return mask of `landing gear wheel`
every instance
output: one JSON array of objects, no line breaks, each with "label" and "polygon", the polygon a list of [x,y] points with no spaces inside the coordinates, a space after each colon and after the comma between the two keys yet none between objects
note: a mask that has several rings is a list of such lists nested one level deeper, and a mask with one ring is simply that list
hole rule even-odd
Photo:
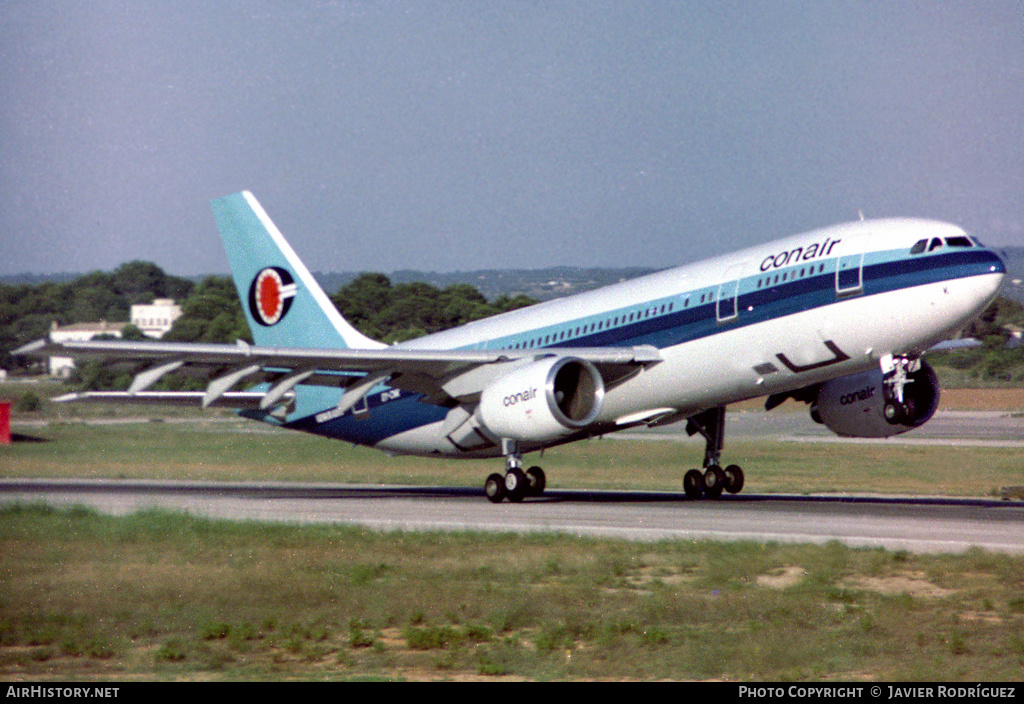
[{"label": "landing gear wheel", "polygon": [[741,468],[737,465],[729,465],[723,470],[725,478],[724,487],[725,491],[734,494],[738,493],[742,490],[744,483],[744,474]]},{"label": "landing gear wheel", "polygon": [[704,481],[703,476],[699,470],[691,469],[685,473],[683,480],[683,488],[685,493],[688,498],[694,500],[698,499],[702,496],[704,489]]},{"label": "landing gear wheel", "polygon": [[703,476],[704,492],[708,499],[715,499],[719,498],[724,488],[726,480],[724,471],[716,465],[712,465],[707,468]]},{"label": "landing gear wheel", "polygon": [[546,487],[546,477],[544,471],[539,466],[534,466],[527,470],[526,475],[528,486],[527,495],[535,497],[540,496],[544,491]]},{"label": "landing gear wheel", "polygon": [[900,423],[902,419],[902,415],[900,406],[893,402],[888,402],[884,404],[883,412],[885,420],[891,424],[896,424]]},{"label": "landing gear wheel", "polygon": [[504,479],[499,473],[493,473],[487,477],[484,487],[485,494],[488,500],[493,503],[500,503],[505,497]]},{"label": "landing gear wheel", "polygon": [[529,481],[521,470],[517,468],[513,468],[508,470],[504,478],[504,488],[506,497],[512,502],[516,503],[521,502],[529,490]]}]

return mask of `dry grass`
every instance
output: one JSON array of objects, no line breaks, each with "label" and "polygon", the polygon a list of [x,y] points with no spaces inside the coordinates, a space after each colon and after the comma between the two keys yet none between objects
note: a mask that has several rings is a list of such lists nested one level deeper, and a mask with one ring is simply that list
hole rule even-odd
[{"label": "dry grass", "polygon": [[988,389],[942,389],[939,411],[995,411],[1024,412],[1024,388],[990,388]]},{"label": "dry grass", "polygon": [[86,512],[19,508],[0,511],[0,676],[6,680],[151,679],[344,679],[368,677],[408,679],[673,679],[792,680],[855,679],[1008,680],[1024,673],[1024,565],[1021,558],[972,552],[953,556],[924,556],[840,547],[670,541],[646,545],[572,537],[381,533],[341,527],[293,527],[211,521],[157,512],[117,519]]}]

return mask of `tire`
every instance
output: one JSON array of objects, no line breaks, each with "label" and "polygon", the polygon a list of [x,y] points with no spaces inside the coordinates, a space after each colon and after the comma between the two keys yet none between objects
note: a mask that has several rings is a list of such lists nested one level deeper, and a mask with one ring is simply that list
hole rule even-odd
[{"label": "tire", "polygon": [[488,500],[493,503],[500,503],[505,497],[504,478],[499,474],[493,473],[486,479],[484,487],[485,494]]},{"label": "tire", "polygon": [[706,497],[710,499],[718,499],[721,495],[726,481],[724,472],[719,466],[713,465],[707,468],[703,476],[704,492]]},{"label": "tire", "polygon": [[529,481],[521,470],[517,469],[511,469],[505,474],[504,481],[504,492],[509,501],[516,503],[521,502],[529,490]]},{"label": "tire", "polygon": [[528,495],[535,497],[542,495],[546,487],[546,476],[542,468],[535,466],[527,470],[526,475],[529,488]]},{"label": "tire", "polygon": [[703,494],[704,488],[704,481],[703,476],[699,470],[691,469],[685,473],[683,480],[683,486],[684,492],[689,499],[695,500],[700,499]]},{"label": "tire", "polygon": [[901,410],[898,404],[891,402],[887,402],[884,406],[883,411],[884,417],[887,422],[891,424],[899,424],[901,421]]},{"label": "tire", "polygon": [[738,493],[743,489],[745,478],[742,469],[737,465],[729,465],[723,470],[725,475],[724,490],[732,494]]}]

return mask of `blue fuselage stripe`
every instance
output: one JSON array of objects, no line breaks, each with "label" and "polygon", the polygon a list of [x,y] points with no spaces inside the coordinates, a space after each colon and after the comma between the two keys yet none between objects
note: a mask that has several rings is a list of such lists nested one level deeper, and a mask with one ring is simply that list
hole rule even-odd
[{"label": "blue fuselage stripe", "polygon": [[[484,342],[484,348],[526,348],[531,340],[551,340],[534,348],[613,347],[652,345],[660,349],[836,303],[844,298],[837,290],[836,259],[830,259],[822,269],[821,263],[770,270],[728,285],[729,292],[736,291],[736,317],[719,323],[718,286],[704,287],[637,307],[568,322],[556,332],[552,327]],[[981,247],[926,255],[907,256],[905,251],[867,253],[873,261],[864,263],[859,277],[839,278],[840,287],[860,281],[861,285],[851,296],[870,296],[923,285],[996,272],[1005,273],[1005,264],[994,253]],[[450,409],[422,402],[419,393],[384,394],[372,393],[366,399],[367,414],[355,415],[352,410],[339,417],[318,423],[314,414],[285,424],[289,427],[371,446],[392,435],[443,420]],[[627,320],[631,313],[642,319],[561,340],[561,332],[587,328],[597,320]],[[733,308],[730,295],[722,304],[731,316]],[[387,413],[374,413],[374,409],[387,404]],[[704,302],[686,306],[687,299],[698,301],[703,294]],[[663,305],[667,311],[671,300],[671,312],[661,313]],[[646,311],[655,313],[644,318]]]},{"label": "blue fuselage stripe", "polygon": [[[752,325],[832,304],[838,301],[835,269],[826,267],[824,272],[793,279],[800,266],[740,280],[736,304],[737,318],[723,323],[718,322],[718,301],[710,300],[680,309],[677,304],[672,312],[569,339],[551,342],[544,346],[565,348],[578,347],[619,347],[649,344],[661,349],[715,334],[723,330]],[[900,289],[1005,270],[1003,263],[997,256],[985,249],[928,256],[914,257],[863,265],[863,297]],[[536,333],[526,333],[513,340],[503,339],[486,347],[508,347],[536,337]],[[674,300],[696,299],[701,295],[700,290],[677,295]],[[627,311],[605,314],[604,318],[629,316]],[[574,329],[581,322],[575,321],[564,325],[568,329]],[[653,301],[649,307],[660,307],[662,301]],[[783,274],[787,276],[787,282],[780,281]],[[758,280],[765,282],[757,289]]]}]

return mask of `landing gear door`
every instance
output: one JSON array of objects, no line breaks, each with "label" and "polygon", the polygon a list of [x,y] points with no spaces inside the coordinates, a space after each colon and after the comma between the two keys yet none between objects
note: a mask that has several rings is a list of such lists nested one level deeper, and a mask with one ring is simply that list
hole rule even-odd
[{"label": "landing gear door", "polygon": [[738,299],[739,285],[744,264],[740,263],[729,266],[724,272],[722,282],[719,287],[716,304],[716,316],[719,323],[729,322],[738,318]]}]

